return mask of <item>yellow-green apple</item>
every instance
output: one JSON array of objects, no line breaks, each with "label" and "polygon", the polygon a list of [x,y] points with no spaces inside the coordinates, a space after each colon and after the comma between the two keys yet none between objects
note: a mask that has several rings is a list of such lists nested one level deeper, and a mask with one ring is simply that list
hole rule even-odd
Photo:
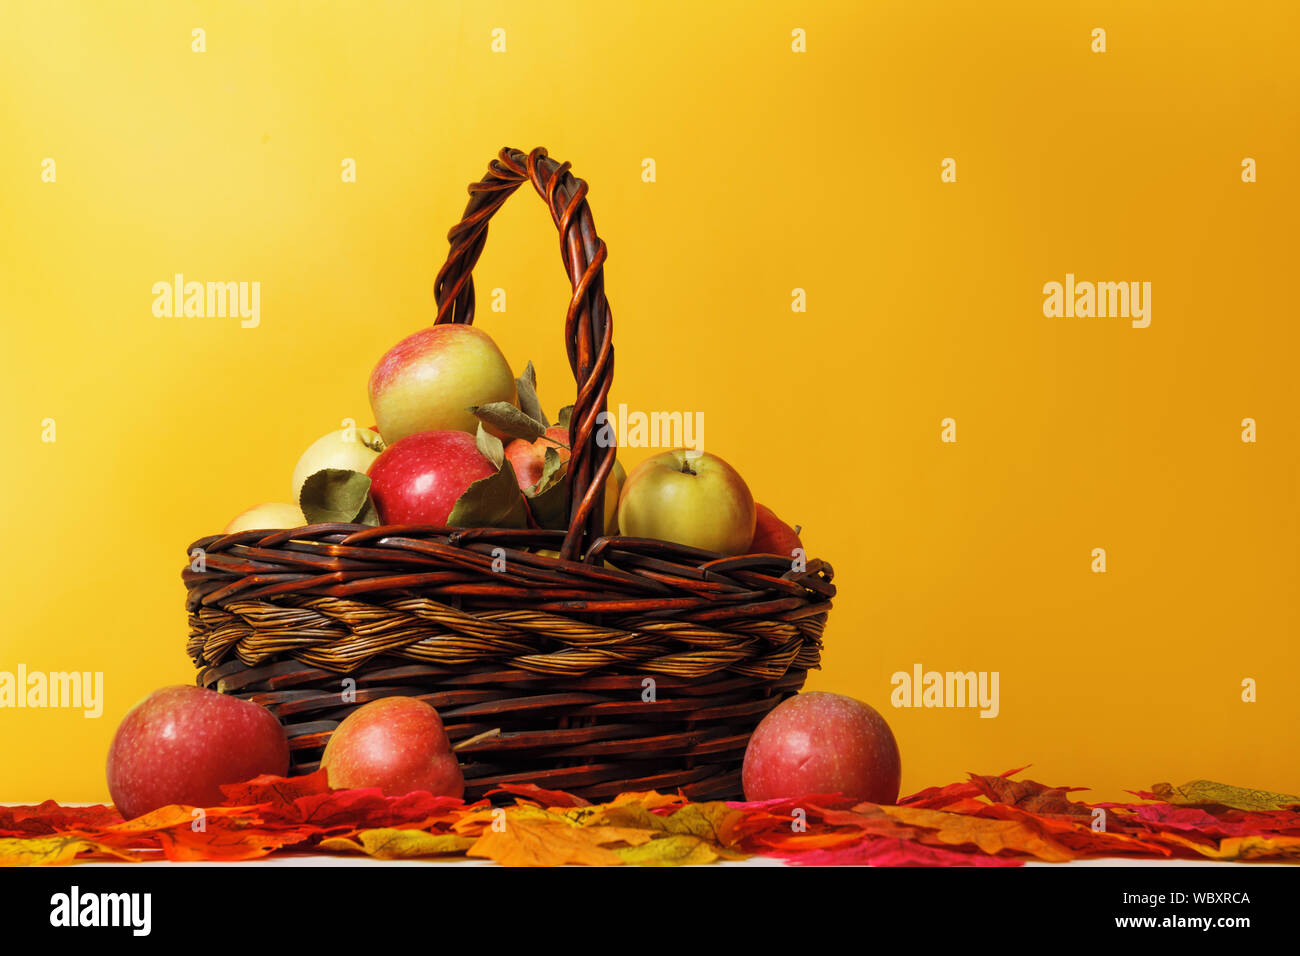
[{"label": "yellow-green apple", "polygon": [[223,533],[231,534],[247,530],[274,530],[298,528],[307,524],[299,505],[283,502],[272,502],[258,505],[243,512],[231,520]]},{"label": "yellow-green apple", "polygon": [[336,789],[378,788],[386,795],[399,796],[418,791],[459,798],[465,793],[463,776],[437,711],[425,702],[413,697],[386,697],[365,704],[348,715],[334,731],[326,745],[320,766],[326,770],[330,787]]},{"label": "yellow-green apple", "polygon": [[258,704],[192,685],[177,685],[159,689],[134,706],[122,720],[111,743],[107,760],[107,783],[113,802],[124,818],[131,819],[168,804],[208,807],[222,802],[221,785],[238,783],[263,774],[286,775],[289,767],[289,748],[283,728],[272,714]]},{"label": "yellow-green apple", "polygon": [[679,449],[652,456],[635,468],[627,478],[619,498],[618,525],[621,534],[633,537],[655,538],[729,555],[744,553],[750,547],[755,527],[755,506],[750,490],[741,476],[724,459],[707,452],[697,453]]},{"label": "yellow-green apple", "polygon": [[761,721],[749,741],[742,768],[742,785],[746,799],[753,801],[838,793],[858,801],[893,803],[897,800],[901,776],[901,760],[897,744],[887,723],[875,709],[858,700],[832,693],[806,692],[784,700]]},{"label": "yellow-green apple", "polygon": [[445,430],[416,433],[388,445],[370,466],[368,474],[371,480],[370,494],[382,521],[387,524],[420,524],[444,527],[456,502],[473,482],[496,473],[497,469],[478,449],[474,437],[463,431]]},{"label": "yellow-green apple", "polygon": [[760,503],[756,503],[756,520],[754,537],[748,550],[752,553],[775,554],[788,558],[792,557],[795,548],[802,550],[802,543],[796,531],[778,517],[771,509]]},{"label": "yellow-green apple", "polygon": [[312,474],[325,469],[340,469],[365,473],[370,465],[384,448],[384,444],[377,431],[353,426],[332,431],[313,442],[301,455],[294,469],[292,479],[294,501],[300,501],[303,484]]},{"label": "yellow-green apple", "polygon": [[517,403],[516,381],[504,356],[489,335],[470,325],[453,323],[437,325],[410,335],[387,352],[373,370],[369,382],[369,399],[380,432],[386,442],[393,443],[418,432],[452,430],[476,433],[479,420],[468,407],[500,402]]}]

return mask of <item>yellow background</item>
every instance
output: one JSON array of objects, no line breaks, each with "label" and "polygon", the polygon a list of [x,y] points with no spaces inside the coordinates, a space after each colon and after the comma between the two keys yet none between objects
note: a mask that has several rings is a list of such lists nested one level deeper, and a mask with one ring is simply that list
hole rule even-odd
[{"label": "yellow background", "polygon": [[[1033,762],[1032,777],[1119,797],[1123,788],[1202,777],[1299,793],[1300,631],[1295,276],[1299,89],[1296,4],[964,3],[86,3],[5,1],[0,8],[0,396],[8,421],[0,494],[6,520],[0,556],[0,669],[104,671],[107,703],[99,721],[72,711],[0,710],[0,800],[104,800],[103,754],[119,717],[153,687],[191,680],[180,574],[187,544],[258,501],[284,499],[298,452],[346,416],[367,420],[366,376],[381,352],[432,318],[432,282],[467,194],[500,146],[545,146],[590,182],[593,216],[611,251],[607,272],[618,358],[612,405],[704,412],[707,444],[746,475],[758,499],[805,528],[805,545],[834,564],[840,589],[814,688],[856,695],[885,712],[903,748],[904,791]],[[533,358],[550,409],[572,400],[561,332],[567,289],[553,227],[540,200],[525,187],[499,213],[477,272],[480,320],[517,367]],[[890,674],[913,666],[1001,672],[1001,714],[889,708]],[[178,271],[193,279],[261,282],[261,327],[245,331],[232,319],[154,318],[152,285]],[[1152,282],[1152,323],[1043,317],[1042,285],[1069,272],[1081,279]],[[492,287],[509,290],[505,315],[485,309]],[[1109,573],[1090,572],[1092,548],[1107,548]],[[940,443],[940,420],[956,419],[958,443]],[[958,182],[940,183],[942,158],[956,158]],[[1258,183],[1240,181],[1244,156],[1258,160]],[[1090,52],[1092,28],[1107,29],[1108,52]],[[1240,701],[1243,677],[1258,681],[1258,703]],[[807,30],[807,54],[791,53],[792,28]],[[358,182],[340,182],[343,158],[357,159]],[[1258,420],[1258,443],[1239,440],[1246,416]],[[790,311],[793,288],[807,289],[807,314]],[[43,158],[57,160],[57,183],[40,182]],[[642,158],[656,159],[658,182],[641,182]],[[206,29],[207,53],[191,52],[192,28]],[[490,51],[494,27],[506,28],[507,53]],[[57,420],[57,442],[41,443],[44,418]]]}]

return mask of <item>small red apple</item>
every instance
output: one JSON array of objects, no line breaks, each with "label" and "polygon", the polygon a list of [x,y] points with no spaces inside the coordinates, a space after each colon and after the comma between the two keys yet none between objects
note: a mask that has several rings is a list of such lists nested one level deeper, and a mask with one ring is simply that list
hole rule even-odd
[{"label": "small red apple", "polygon": [[238,783],[263,774],[286,775],[289,767],[289,750],[284,731],[274,716],[261,705],[196,686],[176,685],[155,691],[126,713],[113,738],[107,758],[107,782],[113,802],[124,818],[131,819],[171,803],[203,807],[218,805],[224,798],[219,785]]},{"label": "small red apple", "polygon": [[463,431],[435,431],[414,434],[389,445],[370,466],[371,496],[382,520],[387,524],[420,524],[444,527],[457,500],[473,482],[496,473],[494,465],[477,449],[474,437]]},{"label": "small red apple", "polygon": [[892,804],[897,800],[901,777],[901,761],[897,744],[887,723],[875,709],[855,699],[831,693],[805,692],[783,701],[760,722],[749,742],[743,762],[742,783],[746,799],[753,801],[836,793],[860,801]]},{"label": "small red apple", "polygon": [[440,717],[432,706],[416,698],[398,696],[383,698],[365,704],[348,715],[329,738],[320,765],[327,770],[329,785],[335,789],[380,788],[386,795],[399,796],[416,791],[460,798],[464,793],[464,781],[456,756],[452,751]]},{"label": "small red apple", "polygon": [[795,549],[802,549],[802,543],[796,531],[783,521],[767,506],[756,503],[756,520],[754,537],[750,546],[750,553],[761,554],[776,554],[789,558]]},{"label": "small red apple", "polygon": [[505,446],[505,454],[512,466],[521,491],[525,491],[533,487],[542,476],[545,459],[545,449],[550,446],[556,450],[562,461],[567,461],[570,457],[568,429],[560,426],[550,426],[545,431],[545,436],[532,441],[525,439],[515,439]]}]

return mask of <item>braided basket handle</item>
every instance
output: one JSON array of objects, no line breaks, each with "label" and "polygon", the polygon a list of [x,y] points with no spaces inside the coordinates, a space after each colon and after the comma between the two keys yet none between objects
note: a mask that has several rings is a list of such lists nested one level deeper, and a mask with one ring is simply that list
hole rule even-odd
[{"label": "braided basket handle", "polygon": [[615,460],[615,446],[602,447],[596,442],[613,376],[612,319],[603,284],[603,265],[607,256],[606,244],[597,236],[586,198],[588,185],[568,171],[571,164],[554,162],[540,146],[528,154],[504,147],[481,181],[469,184],[470,199],[460,222],[448,232],[450,250],[434,284],[438,310],[435,324],[454,322],[472,324],[476,302],[471,272],[484,247],[490,218],[519,186],[528,180],[547,204],[559,233],[563,262],[573,289],[566,316],[565,335],[569,361],[578,388],[569,427],[568,530],[560,552],[563,559],[576,560],[603,534],[604,486]]}]

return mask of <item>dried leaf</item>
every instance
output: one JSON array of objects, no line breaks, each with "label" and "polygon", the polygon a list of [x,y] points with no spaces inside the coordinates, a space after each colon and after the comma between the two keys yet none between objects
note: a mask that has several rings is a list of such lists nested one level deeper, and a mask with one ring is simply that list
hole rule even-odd
[{"label": "dried leaf", "polygon": [[574,408],[574,405],[570,404],[560,409],[557,416],[557,424],[562,427],[569,429]]},{"label": "dried leaf", "polygon": [[545,426],[517,407],[507,402],[494,402],[488,404],[469,407],[469,411],[482,421],[513,438],[522,438],[532,441],[545,435]]},{"label": "dried leaf", "polygon": [[614,851],[625,864],[641,866],[670,866],[699,865],[712,863],[720,857],[718,849],[700,838],[684,834],[675,834],[645,842],[639,846],[620,848]]},{"label": "dried leaf", "polygon": [[938,842],[951,846],[972,845],[991,855],[1006,851],[1025,853],[1048,862],[1064,862],[1075,858],[1068,850],[1033,826],[1021,821],[993,820],[942,811],[910,807],[880,806],[881,811],[893,818],[907,824],[931,831]]},{"label": "dried leaf", "polygon": [[508,460],[503,460],[500,470],[471,484],[453,506],[447,521],[449,527],[474,527],[523,528],[527,526],[527,510],[512,467]]},{"label": "dried leaf", "polygon": [[1206,780],[1196,780],[1176,788],[1166,783],[1153,784],[1152,791],[1156,798],[1177,806],[1199,806],[1214,805],[1249,811],[1279,810],[1291,805],[1300,805],[1300,796],[1289,795],[1254,789],[1237,787]]},{"label": "dried leaf", "polygon": [[477,425],[476,438],[476,444],[477,450],[492,462],[500,470],[505,460],[504,445],[500,439],[486,430],[481,422]]},{"label": "dried leaf", "polygon": [[459,854],[470,848],[475,842],[474,838],[452,833],[436,834],[417,829],[380,828],[360,831],[354,838],[330,838],[320,841],[319,849],[340,852],[359,852],[378,859],[394,859],[413,858]]},{"label": "dried leaf", "polygon": [[584,834],[583,828],[548,820],[533,819],[512,813],[507,814],[505,827],[499,830],[488,828],[467,851],[467,856],[491,859],[505,866],[552,866],[569,864],[592,865],[621,865],[623,861],[618,854],[597,844]]},{"label": "dried leaf", "polygon": [[977,852],[968,852],[933,846],[899,838],[868,839],[839,849],[816,850],[791,856],[786,861],[794,865],[814,866],[1020,866],[1023,860],[1008,857],[990,856]]},{"label": "dried leaf", "polygon": [[549,425],[538,398],[536,387],[536,376],[533,364],[530,360],[526,366],[524,373],[516,381],[520,410],[543,426],[543,429]]},{"label": "dried leaf", "polygon": [[583,807],[590,806],[589,801],[563,791],[551,790],[544,789],[534,784],[502,784],[488,793],[489,796],[501,793],[505,793],[531,800],[541,805],[549,807]]}]

